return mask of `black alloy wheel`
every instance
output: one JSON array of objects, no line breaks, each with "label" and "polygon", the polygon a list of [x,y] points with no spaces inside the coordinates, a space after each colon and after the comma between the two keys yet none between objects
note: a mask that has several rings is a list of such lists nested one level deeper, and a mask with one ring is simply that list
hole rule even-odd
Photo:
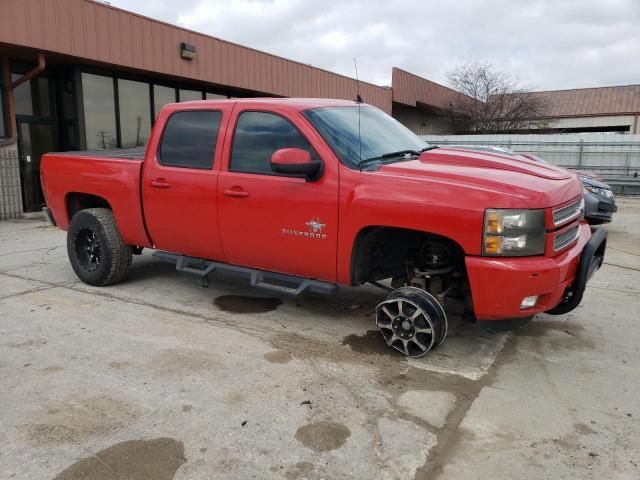
[{"label": "black alloy wheel", "polygon": [[109,208],[91,208],[77,212],[72,218],[67,235],[67,251],[72,268],[78,277],[85,283],[96,286],[104,286],[122,281],[128,273],[132,260],[132,248],[123,241],[117,227],[113,213]]},{"label": "black alloy wheel", "polygon": [[75,253],[79,264],[82,269],[88,272],[94,272],[99,268],[102,258],[102,254],[99,239],[95,232],[85,226],[77,232],[74,243],[75,245]]},{"label": "black alloy wheel", "polygon": [[448,324],[444,310],[435,297],[423,290],[413,287],[402,287],[391,292],[387,298],[376,307],[376,323],[382,334],[388,346],[409,357],[421,357],[444,341],[447,333]]}]

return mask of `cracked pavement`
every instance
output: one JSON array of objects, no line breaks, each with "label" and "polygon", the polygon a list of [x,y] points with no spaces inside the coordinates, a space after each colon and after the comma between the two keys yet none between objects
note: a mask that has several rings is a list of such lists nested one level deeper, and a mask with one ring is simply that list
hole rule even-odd
[{"label": "cracked pavement", "polygon": [[89,287],[76,279],[66,257],[65,234],[37,219],[0,222],[0,471],[5,479],[146,479],[281,478],[485,479],[640,478],[640,460],[640,333],[637,324],[640,307],[640,199],[619,199],[619,210],[611,226],[605,265],[590,281],[582,306],[562,317],[539,315],[532,323],[510,334],[490,335],[454,316],[446,343],[425,358],[408,361],[386,348],[374,327],[373,308],[383,295],[375,288],[342,289],[336,297],[309,295],[293,298],[251,288],[238,278],[212,274],[209,288],[201,288],[198,278],[180,273],[145,254],[134,258],[132,272],[125,283],[105,288]]}]

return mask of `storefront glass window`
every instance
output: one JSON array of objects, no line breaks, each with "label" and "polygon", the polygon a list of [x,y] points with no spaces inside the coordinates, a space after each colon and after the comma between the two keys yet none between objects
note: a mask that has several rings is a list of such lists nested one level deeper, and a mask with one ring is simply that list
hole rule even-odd
[{"label": "storefront glass window", "polygon": [[162,107],[167,104],[176,102],[176,92],[174,88],[158,85],[154,85],[153,89],[154,91],[154,111],[156,119]]},{"label": "storefront glass window", "polygon": [[150,133],[151,123],[150,97],[149,84],[135,81],[119,79],[118,84],[121,148],[128,148],[146,145]]},{"label": "storefront glass window", "polygon": [[201,100],[203,99],[202,93],[203,92],[199,91],[180,89],[179,92],[179,101],[182,102],[188,101]]},{"label": "storefront glass window", "polygon": [[[17,115],[48,117],[52,116],[49,86],[49,80],[46,76],[42,75],[20,85],[14,89],[15,109]],[[14,81],[22,76],[22,74],[12,73],[12,81]]]},{"label": "storefront glass window", "polygon": [[227,95],[225,95],[214,93],[206,92],[205,96],[206,100],[226,99],[228,98]]},{"label": "storefront glass window", "polygon": [[89,149],[112,149],[117,147],[114,89],[113,88],[113,79],[110,77],[95,75],[86,73],[82,73],[82,90],[86,138],[86,147]]}]

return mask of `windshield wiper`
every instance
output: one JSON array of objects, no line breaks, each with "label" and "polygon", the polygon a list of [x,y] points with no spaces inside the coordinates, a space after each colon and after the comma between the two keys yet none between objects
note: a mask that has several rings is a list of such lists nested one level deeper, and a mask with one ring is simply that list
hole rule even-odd
[{"label": "windshield wiper", "polygon": [[415,150],[409,149],[392,152],[384,154],[378,158],[392,158],[402,156],[408,157],[411,156],[419,156],[421,153],[438,148],[438,146],[429,146],[419,150]]},{"label": "windshield wiper", "polygon": [[360,171],[373,165],[381,164],[386,163],[383,161],[392,158],[402,157],[405,159],[409,159],[415,157],[419,157],[421,153],[432,150],[438,148],[438,146],[429,146],[420,150],[406,149],[393,152],[386,153],[382,155],[362,160],[359,165]]},{"label": "windshield wiper", "polygon": [[415,156],[420,156],[421,153],[438,148],[437,146],[429,146],[420,150],[406,149],[393,152],[386,153],[376,158],[384,159],[398,157],[402,156],[406,157]]},{"label": "windshield wiper", "polygon": [[[421,153],[411,150],[402,150],[404,151],[392,152],[383,155],[362,160],[359,164],[359,167],[361,171],[373,166],[379,167],[381,165],[389,163],[393,163],[404,160],[412,159],[419,156]],[[396,158],[396,160],[390,161],[388,160],[392,158]]]},{"label": "windshield wiper", "polygon": [[440,147],[436,145],[432,145],[427,147],[426,147],[420,150],[421,153],[424,152],[432,150],[437,149]]},{"label": "windshield wiper", "polygon": [[422,151],[418,151],[409,149],[404,149],[406,150],[401,150],[393,152],[386,153],[380,156],[379,158],[385,159],[387,158],[391,158],[403,156],[407,157],[412,156],[419,156],[421,152]]}]

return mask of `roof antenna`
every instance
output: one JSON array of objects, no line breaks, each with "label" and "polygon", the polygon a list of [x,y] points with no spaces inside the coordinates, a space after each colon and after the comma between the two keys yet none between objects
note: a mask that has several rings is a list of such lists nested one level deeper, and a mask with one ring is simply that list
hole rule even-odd
[{"label": "roof antenna", "polygon": [[358,58],[354,57],[354,64],[356,80],[356,102],[358,105],[358,132],[359,154],[359,164],[363,163],[362,162],[362,152],[361,129],[361,105],[363,101],[360,93],[358,72],[357,65],[357,59]]},{"label": "roof antenna", "polygon": [[362,98],[360,94],[359,81],[357,65],[357,59],[358,58],[354,57],[354,64],[356,80],[356,101],[357,103],[361,103],[363,102]]}]

